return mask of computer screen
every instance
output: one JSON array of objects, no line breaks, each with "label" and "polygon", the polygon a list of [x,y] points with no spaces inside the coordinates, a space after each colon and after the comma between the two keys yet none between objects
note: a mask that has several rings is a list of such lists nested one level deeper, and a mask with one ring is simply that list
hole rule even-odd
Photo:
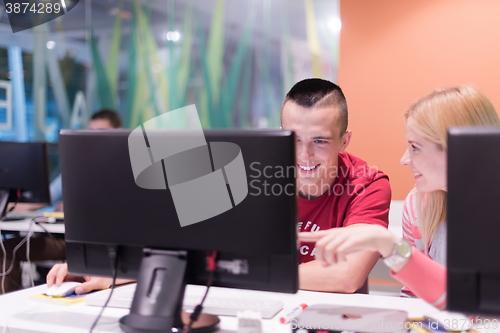
[{"label": "computer screen", "polygon": [[56,177],[60,176],[60,170],[59,151],[59,147],[57,143],[46,143],[47,145],[47,154],[49,170],[49,179],[51,183]]},{"label": "computer screen", "polygon": [[[173,274],[164,280],[183,278],[182,286],[186,283],[206,285],[209,275],[206,251],[217,251],[217,268],[212,285],[226,287],[294,293],[298,290],[294,136],[290,131],[203,131],[208,145],[178,153],[155,164],[152,162],[156,143],[161,150],[168,148],[177,149],[194,140],[187,131],[158,131],[158,136],[167,135],[158,141],[152,134],[141,148],[143,155],[130,154],[133,144],[129,143],[130,130],[99,131],[79,130],[63,130],[60,134],[60,150],[64,198],[68,268],[72,274],[111,276],[113,272],[108,253],[111,246],[118,249],[118,277],[139,279],[137,290],[150,290],[141,286],[141,278],[149,286],[153,285],[152,280],[166,272]],[[155,268],[148,274],[144,258],[152,258],[157,251],[174,252],[173,266],[164,270]],[[228,192],[231,199],[230,209],[210,210],[221,203]],[[147,317],[156,311],[148,308],[147,302],[143,302],[135,309]],[[179,257],[176,250],[186,254],[186,267],[174,268]],[[157,179],[142,171],[151,165],[158,166]],[[224,184],[209,183],[218,171]],[[202,166],[207,163],[212,166],[208,172]],[[131,313],[138,296],[136,291]],[[240,157],[242,165],[235,167]],[[182,287],[179,297],[182,302]],[[138,156],[146,160],[136,160]],[[205,219],[200,212],[206,213]]]},{"label": "computer screen", "polygon": [[49,177],[47,151],[47,147],[46,143],[34,142],[25,143],[11,142],[0,142],[0,216],[3,216],[8,202],[45,203],[50,204]]},{"label": "computer screen", "polygon": [[499,240],[500,230],[499,204],[500,200],[500,128],[470,127],[468,128],[452,128],[448,134],[448,221],[447,262],[448,310],[471,313],[500,315],[500,267],[499,262],[500,244]]}]

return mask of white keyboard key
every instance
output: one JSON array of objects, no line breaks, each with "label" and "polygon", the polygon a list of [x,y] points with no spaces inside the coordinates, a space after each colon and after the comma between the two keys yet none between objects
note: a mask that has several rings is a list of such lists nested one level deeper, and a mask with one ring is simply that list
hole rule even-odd
[{"label": "white keyboard key", "polygon": [[[262,318],[267,319],[274,317],[278,312],[282,310],[284,305],[282,301],[270,299],[248,298],[214,297],[209,295],[206,299],[203,306],[203,312],[216,315],[237,316],[238,311],[243,311],[247,310],[260,311]],[[112,297],[108,304],[108,307],[126,308],[130,308],[134,294],[136,285],[133,284],[116,288],[113,293]],[[87,295],[84,299],[87,305],[96,306],[103,306],[109,296],[110,290],[104,290]],[[187,291],[184,297],[183,306],[183,310],[190,312],[201,302],[203,295],[199,294],[191,294]]]}]

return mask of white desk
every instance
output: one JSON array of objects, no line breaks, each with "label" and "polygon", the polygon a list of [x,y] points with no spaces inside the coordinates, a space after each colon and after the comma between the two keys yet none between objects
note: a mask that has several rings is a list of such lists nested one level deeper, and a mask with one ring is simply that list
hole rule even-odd
[{"label": "white desk", "polygon": [[[28,232],[32,219],[25,219],[25,220],[2,222],[0,222],[0,229],[3,233],[3,231],[13,231]],[[65,234],[65,227],[64,223],[43,223],[43,227],[50,233],[54,233]],[[38,225],[34,223],[32,225],[32,230],[35,232],[46,232]]]},{"label": "white desk", "polygon": [[[45,286],[41,286],[5,295],[0,296],[0,332],[21,333],[45,332],[50,333],[87,333],[99,311],[100,307],[93,307],[80,303],[68,306],[55,305],[32,301],[27,298],[31,295],[43,292]],[[327,304],[351,306],[359,306],[406,310],[410,317],[417,317],[427,313],[436,312],[435,308],[419,299],[406,299],[395,297],[364,295],[354,295],[323,293],[300,291],[295,295],[287,294],[220,288],[212,287],[209,295],[231,297],[249,297],[270,298],[282,300],[285,304],[285,309],[296,306],[301,303],[314,304]],[[125,309],[107,308],[94,332],[106,333],[111,332],[122,332],[118,324],[118,319],[129,312]],[[263,321],[263,333],[291,333],[290,324],[280,324],[278,320],[280,313],[272,319]],[[221,316],[220,333],[237,332],[237,317]],[[194,289],[205,288],[198,286],[187,286]]]}]

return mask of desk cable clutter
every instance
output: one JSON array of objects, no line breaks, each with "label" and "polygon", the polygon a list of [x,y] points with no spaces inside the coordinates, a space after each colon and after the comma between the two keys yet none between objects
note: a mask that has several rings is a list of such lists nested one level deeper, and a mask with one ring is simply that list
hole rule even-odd
[{"label": "desk cable clutter", "polygon": [[[7,252],[3,243],[3,239],[0,238],[0,247],[2,251],[3,258],[2,263],[2,272],[0,273],[1,281],[1,290],[4,295],[5,293],[5,277],[13,270],[15,262],[14,258],[19,248],[26,242],[26,254],[27,262],[30,262],[30,239],[34,232],[32,228],[38,218],[33,218],[30,222],[28,233],[16,246],[13,250],[11,263],[8,269],[6,269]],[[30,274],[31,286],[34,287],[33,275],[30,269]]]}]

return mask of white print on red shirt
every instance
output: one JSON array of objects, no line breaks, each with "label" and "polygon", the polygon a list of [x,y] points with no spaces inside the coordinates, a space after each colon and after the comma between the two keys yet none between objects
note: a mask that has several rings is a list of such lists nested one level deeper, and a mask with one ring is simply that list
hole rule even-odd
[{"label": "white print on red shirt", "polygon": [[[299,251],[301,255],[305,255],[309,254],[310,247],[306,245],[304,245],[300,247]],[[314,257],[316,252],[316,248],[315,246],[311,252],[310,251],[310,256]]]},{"label": "white print on red shirt", "polygon": [[[297,227],[298,231],[305,231],[316,232],[320,230],[320,226],[311,222],[312,221],[309,221],[304,224],[304,222],[299,222],[297,223]],[[310,254],[310,256],[314,257],[316,252],[316,248],[314,247],[312,251],[310,251],[310,247],[307,245],[302,245],[299,250],[299,251],[301,255],[306,255]]]},{"label": "white print on red shirt", "polygon": [[[304,226],[304,222],[299,222],[297,223],[297,227],[298,231],[305,231],[316,232],[320,230],[320,226],[319,226],[316,224],[314,224],[310,221],[308,221]],[[304,227],[302,230],[303,225]]]}]

